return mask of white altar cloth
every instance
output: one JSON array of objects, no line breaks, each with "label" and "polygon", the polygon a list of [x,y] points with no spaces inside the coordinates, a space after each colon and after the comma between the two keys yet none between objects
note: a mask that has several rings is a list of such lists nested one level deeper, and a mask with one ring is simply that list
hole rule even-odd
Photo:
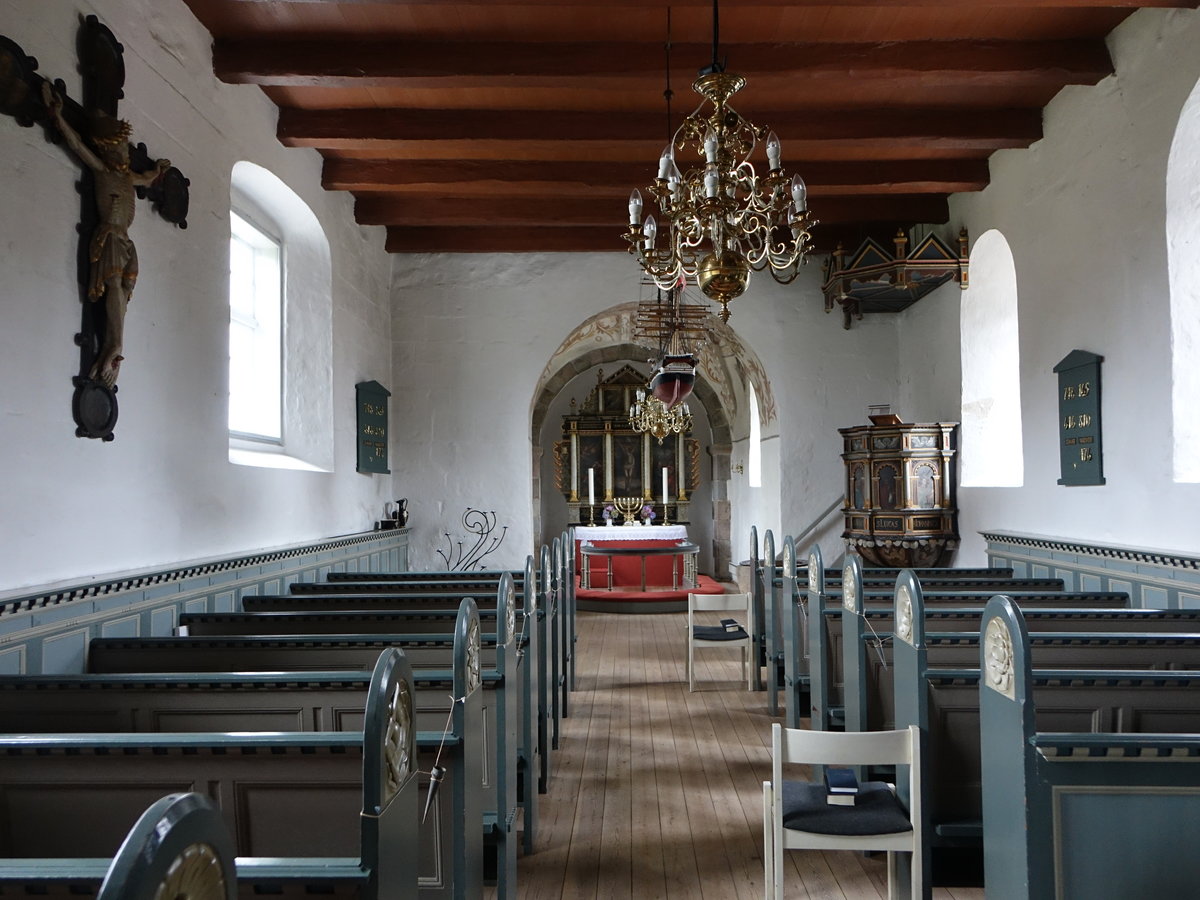
[{"label": "white altar cloth", "polygon": [[686,525],[646,526],[635,526],[615,525],[613,526],[575,526],[575,539],[581,543],[590,543],[598,541],[684,541],[688,538]]}]

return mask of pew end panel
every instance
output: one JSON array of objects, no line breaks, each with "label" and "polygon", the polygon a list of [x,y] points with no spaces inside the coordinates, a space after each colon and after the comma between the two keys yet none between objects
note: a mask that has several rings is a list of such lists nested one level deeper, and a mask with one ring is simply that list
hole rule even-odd
[{"label": "pew end panel", "polygon": [[[1008,598],[998,597],[989,603],[981,630],[981,684],[979,699],[982,732],[983,818],[989,841],[985,842],[985,875],[990,891],[1013,900],[1065,897],[1116,898],[1139,896],[1180,897],[1193,895],[1200,884],[1200,860],[1194,852],[1200,837],[1200,736],[1194,716],[1175,719],[1192,732],[1177,734],[1129,734],[1038,731],[1039,710],[1027,626],[1019,610]],[[1150,726],[1176,717],[1148,717]]]}]

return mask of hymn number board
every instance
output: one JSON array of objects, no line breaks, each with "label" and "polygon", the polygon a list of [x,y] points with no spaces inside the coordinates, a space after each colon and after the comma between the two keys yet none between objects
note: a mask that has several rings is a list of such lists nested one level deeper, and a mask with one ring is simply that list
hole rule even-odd
[{"label": "hymn number board", "polygon": [[1086,351],[1074,350],[1053,369],[1058,375],[1059,442],[1060,450],[1061,476],[1057,483],[1068,486],[1104,484],[1101,443],[1101,410],[1100,367],[1103,357]]},{"label": "hymn number board", "polygon": [[375,380],[356,384],[357,458],[357,471],[369,473],[390,474],[388,466],[388,399],[391,393]]}]

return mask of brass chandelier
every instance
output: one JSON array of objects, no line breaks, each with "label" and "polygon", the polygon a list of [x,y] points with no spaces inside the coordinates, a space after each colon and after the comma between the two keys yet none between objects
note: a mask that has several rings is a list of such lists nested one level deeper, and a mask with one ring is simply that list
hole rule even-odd
[{"label": "brass chandelier", "polygon": [[[666,290],[692,279],[706,296],[720,304],[720,318],[729,321],[728,303],[746,291],[751,271],[769,270],[776,281],[786,284],[794,280],[811,247],[811,229],[817,222],[807,210],[806,186],[799,174],[788,177],[781,165],[781,144],[775,133],[747,121],[730,106],[728,100],[747,83],[742,76],[726,72],[717,58],[719,12],[714,0],[713,60],[691,87],[705,99],[679,126],[660,157],[658,174],[647,190],[662,219],[662,229],[652,213],[643,217],[643,196],[635,188],[629,198],[629,226],[624,235],[637,262],[658,286]],[[768,172],[760,177],[749,159],[759,143],[765,143]],[[699,161],[682,173],[676,161],[676,151],[695,149]]]},{"label": "brass chandelier", "polygon": [[670,407],[652,394],[648,396],[645,390],[637,390],[635,402],[631,405],[629,414],[630,424],[634,431],[641,433],[650,433],[661,444],[664,438],[670,434],[682,434],[692,429],[693,419],[687,404],[683,403]]}]

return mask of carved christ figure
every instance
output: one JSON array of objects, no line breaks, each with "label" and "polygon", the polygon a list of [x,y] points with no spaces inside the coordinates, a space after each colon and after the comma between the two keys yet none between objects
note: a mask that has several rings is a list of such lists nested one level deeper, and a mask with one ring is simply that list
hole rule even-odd
[{"label": "carved christ figure", "polygon": [[158,159],[155,167],[143,173],[131,172],[129,157],[129,124],[103,112],[93,111],[87,142],[64,120],[62,113],[63,100],[46,80],[42,86],[43,99],[54,123],[75,155],[94,173],[95,195],[98,223],[90,241],[88,297],[93,303],[103,299],[105,310],[104,334],[97,358],[88,376],[110,388],[115,384],[123,357],[123,329],[125,314],[138,274],[137,253],[128,231],[135,214],[135,187],[149,185],[170,167],[170,160]]}]

